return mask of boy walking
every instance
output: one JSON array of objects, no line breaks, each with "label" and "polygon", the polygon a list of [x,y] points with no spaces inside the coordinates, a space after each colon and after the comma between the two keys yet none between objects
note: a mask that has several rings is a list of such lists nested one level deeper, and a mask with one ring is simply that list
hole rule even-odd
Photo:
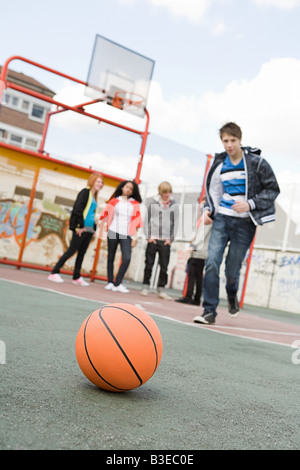
[{"label": "boy walking", "polygon": [[147,209],[147,221],[145,221],[145,232],[148,242],[146,250],[144,275],[141,295],[148,295],[151,276],[156,254],[157,252],[159,256],[159,261],[160,271],[157,288],[159,297],[165,300],[170,300],[172,299],[164,290],[168,280],[167,272],[170,256],[170,252],[171,244],[176,234],[178,224],[179,208],[172,195],[172,188],[169,182],[162,182],[158,188],[158,195],[152,198]]},{"label": "boy walking", "polygon": [[219,303],[219,272],[225,247],[229,244],[225,265],[226,285],[229,313],[233,317],[239,313],[239,304],[237,298],[240,271],[243,260],[255,234],[256,226],[275,220],[275,200],[280,191],[275,175],[270,165],[260,155],[260,149],[241,146],[242,132],[237,124],[231,122],[224,125],[219,132],[225,151],[215,155],[206,179],[206,192],[207,202],[203,211],[204,224],[213,224],[208,249],[203,286],[204,299],[203,303],[204,311],[202,316],[195,316],[194,322],[205,324],[213,324],[217,315],[217,307]]}]

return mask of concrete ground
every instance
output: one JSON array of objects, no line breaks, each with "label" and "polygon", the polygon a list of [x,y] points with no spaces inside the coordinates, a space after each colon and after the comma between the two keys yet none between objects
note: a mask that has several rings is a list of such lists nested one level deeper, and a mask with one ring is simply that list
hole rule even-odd
[{"label": "concrete ground", "polygon": [[[225,304],[221,305],[215,326],[202,326],[193,323],[192,318],[201,312],[201,308],[158,299],[155,293],[142,298],[137,284],[129,284],[130,294],[118,294],[106,291],[102,282],[94,282],[88,288],[74,286],[66,275],[64,284],[51,284],[44,272],[0,266],[0,387],[0,449],[9,449],[81,449],[110,451],[151,450],[282,449],[300,449],[299,368],[297,350],[291,346],[300,340],[300,315],[245,306],[236,319],[229,318]],[[89,382],[78,367],[75,354],[75,341],[80,325],[91,312],[103,304],[122,302],[137,304],[151,315],[161,331],[164,349],[161,363],[152,378],[139,388],[125,393],[113,393],[100,390]],[[176,298],[180,293],[171,291],[172,298]]]}]

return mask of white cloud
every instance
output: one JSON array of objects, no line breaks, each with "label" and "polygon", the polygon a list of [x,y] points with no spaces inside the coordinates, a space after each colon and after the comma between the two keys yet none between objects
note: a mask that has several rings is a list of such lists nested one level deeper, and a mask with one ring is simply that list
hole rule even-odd
[{"label": "white cloud", "polygon": [[[294,173],[299,172],[300,162],[299,148],[300,96],[300,60],[292,58],[275,58],[264,64],[256,76],[251,80],[233,81],[220,93],[209,91],[200,96],[181,94],[174,95],[170,100],[166,101],[161,85],[155,81],[151,83],[148,105],[150,116],[150,132],[166,137],[174,141],[212,153],[222,149],[217,133],[220,126],[227,121],[236,121],[243,129],[243,144],[257,146],[262,148],[264,156],[279,169],[287,168]],[[174,182],[193,183],[195,174],[199,174],[199,168],[194,167],[191,171],[191,163],[181,158],[177,163],[173,158],[163,158],[158,153],[144,160],[142,178],[148,181],[157,179],[157,168],[162,168],[164,174],[170,174]],[[90,120],[73,113],[62,113],[61,118],[54,118],[58,125],[66,130],[75,130],[82,133],[90,126]],[[56,97],[58,101],[76,104],[87,101],[79,85],[65,87]],[[125,125],[142,125],[144,121],[102,104],[101,115],[106,112],[108,118],[122,120]],[[138,158],[134,155],[132,162],[129,157],[120,161],[116,158],[118,173],[120,174],[136,167]],[[109,167],[109,161],[102,158],[103,163]],[[197,137],[199,145],[191,145]]]},{"label": "white cloud", "polygon": [[[175,186],[195,184],[199,185],[202,181],[203,175],[203,165],[193,164],[184,156],[175,161],[172,156],[168,157],[158,154],[152,154],[147,151],[147,157],[143,162],[141,179],[151,185],[158,186],[163,174]],[[130,154],[126,148],[126,142],[119,154],[108,155],[100,151],[84,151],[84,145],[80,145],[83,149],[74,150],[74,146],[57,142],[56,147],[61,157],[81,163],[88,162],[95,169],[121,177],[131,179],[136,172],[139,154]],[[187,97],[183,95],[175,98],[169,103],[163,101],[161,86],[157,83],[153,82],[151,87],[152,91],[153,113],[150,122],[154,121],[150,132],[157,130],[160,135],[165,131],[180,127],[188,132],[192,131],[196,132],[198,127],[197,123],[192,126],[193,119],[197,119],[196,111],[186,122],[181,117],[192,106],[196,97]],[[52,118],[51,125],[63,131],[64,141],[68,139],[72,140],[72,135],[82,135],[83,142],[90,138],[94,139],[95,121],[68,110]],[[86,111],[96,115],[135,129],[143,129],[145,121],[126,112],[122,112],[104,104],[86,106]],[[80,85],[70,85],[67,81],[65,86],[54,96],[57,101],[70,105],[74,105],[87,102],[88,98],[84,96],[84,88]],[[101,138],[110,139],[116,139],[122,132],[114,134],[110,126],[106,126],[108,134],[99,136],[98,144],[101,143]]]},{"label": "white cloud", "polygon": [[211,4],[211,0],[155,0],[147,0],[155,6],[166,8],[173,16],[177,17],[181,17],[185,18],[194,23],[198,23],[199,21],[203,20],[206,14],[209,9]]},{"label": "white cloud", "polygon": [[153,131],[162,134],[166,133],[170,139],[172,134],[175,141],[188,139],[188,135],[199,134],[203,133],[203,124],[217,130],[225,121],[236,121],[242,128],[244,132],[243,144],[260,146],[269,153],[280,156],[293,156],[300,159],[298,138],[300,117],[300,60],[289,58],[277,58],[263,64],[257,76],[251,80],[233,81],[220,93],[209,91],[198,97],[194,96],[180,95],[175,96],[168,102],[164,100],[163,91],[158,83],[152,83],[149,99],[149,107]]},{"label": "white cloud", "polygon": [[169,132],[173,130],[179,130],[186,131],[190,133],[197,132],[199,125],[199,115],[196,105],[197,100],[196,96],[188,96],[183,94],[179,94],[172,97],[170,101],[165,101],[163,95],[163,90],[161,86],[158,82],[152,81],[148,101],[148,108],[151,115],[151,126],[154,131],[160,134],[165,132]]},{"label": "white cloud", "polygon": [[212,26],[211,31],[213,35],[218,36],[225,33],[227,30],[227,28],[225,24],[222,20],[218,20],[220,21],[214,22],[216,23]]},{"label": "white cloud", "polygon": [[295,156],[299,150],[298,139],[300,115],[300,89],[299,85],[300,75],[300,60],[289,58],[273,59],[267,63],[263,64],[257,76],[253,79],[230,83],[222,93],[209,92],[203,95],[199,102],[200,107],[207,119],[220,124],[228,120],[237,121],[245,131],[243,142],[248,143],[253,142],[254,145],[260,145],[268,151],[276,151],[276,154]]},{"label": "white cloud", "polygon": [[280,9],[285,10],[290,10],[300,5],[300,0],[254,0],[254,2],[257,6],[266,8],[271,7]]},{"label": "white cloud", "polygon": [[[173,185],[175,191],[177,186],[191,185],[191,175],[196,176],[193,184],[200,188],[203,178],[203,163],[199,169],[199,166],[190,162],[188,158],[183,157],[175,161],[171,158],[166,158],[158,154],[153,154],[147,153],[147,158],[144,159],[142,168],[141,177],[142,181],[156,188],[163,178],[167,180]],[[113,174],[118,177],[132,179],[138,162],[137,156],[124,153],[125,154],[106,155],[101,152],[94,151],[89,153],[76,153],[72,155],[72,160],[81,163],[84,161],[91,162],[94,169],[100,171]],[[109,170],[112,166],[113,161],[113,171]]]},{"label": "white cloud", "polygon": [[160,154],[152,155],[147,154],[147,158],[144,159],[142,174],[142,180],[145,180],[152,185],[157,186],[162,179],[167,179],[172,184],[175,190],[175,186],[181,186],[193,184],[197,184],[200,188],[203,177],[203,165],[193,164],[185,157],[180,158],[178,161],[171,158],[163,158]]}]

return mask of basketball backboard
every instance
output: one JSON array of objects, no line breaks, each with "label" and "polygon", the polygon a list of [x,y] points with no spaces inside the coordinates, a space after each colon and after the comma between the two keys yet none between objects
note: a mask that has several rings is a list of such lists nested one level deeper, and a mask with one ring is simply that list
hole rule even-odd
[{"label": "basketball backboard", "polygon": [[144,118],[154,65],[154,61],[140,54],[99,35],[96,35],[89,69],[85,94],[92,99],[97,99],[101,98],[108,104]]}]

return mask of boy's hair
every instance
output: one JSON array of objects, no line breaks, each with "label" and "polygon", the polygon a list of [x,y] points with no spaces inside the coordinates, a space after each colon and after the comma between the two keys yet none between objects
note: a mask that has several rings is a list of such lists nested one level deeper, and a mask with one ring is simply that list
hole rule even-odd
[{"label": "boy's hair", "polygon": [[229,122],[222,126],[219,131],[220,138],[222,139],[223,134],[225,133],[235,137],[239,139],[240,140],[242,140],[242,131],[240,127],[236,124],[232,122]]},{"label": "boy's hair", "polygon": [[158,189],[159,194],[168,193],[168,192],[172,193],[172,187],[170,183],[166,182],[163,182],[159,184]]}]

